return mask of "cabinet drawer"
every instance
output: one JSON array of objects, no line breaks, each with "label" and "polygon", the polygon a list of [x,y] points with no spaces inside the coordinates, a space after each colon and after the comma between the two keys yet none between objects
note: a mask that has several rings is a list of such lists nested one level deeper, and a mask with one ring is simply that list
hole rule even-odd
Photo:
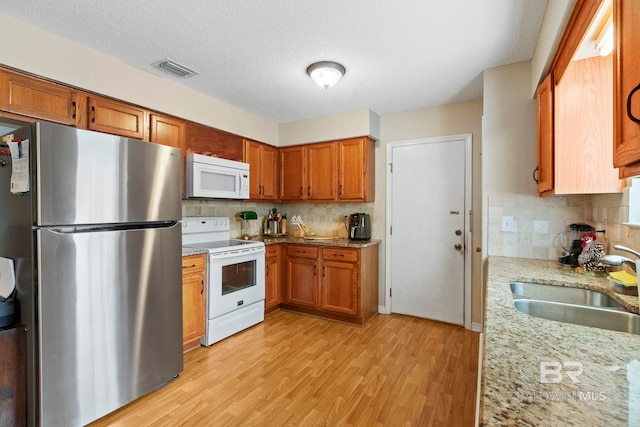
[{"label": "cabinet drawer", "polygon": [[205,261],[206,259],[205,254],[198,254],[196,255],[182,256],[182,270],[183,274],[184,274],[204,269],[205,265]]},{"label": "cabinet drawer", "polygon": [[322,251],[322,256],[324,260],[332,260],[354,262],[358,262],[358,250],[354,249],[334,248],[323,248]]},{"label": "cabinet drawer", "polygon": [[266,257],[275,256],[279,256],[281,251],[280,245],[267,245],[265,249],[265,255]]},{"label": "cabinet drawer", "polygon": [[318,254],[318,247],[299,245],[289,245],[287,254],[289,256],[300,257],[317,258]]}]

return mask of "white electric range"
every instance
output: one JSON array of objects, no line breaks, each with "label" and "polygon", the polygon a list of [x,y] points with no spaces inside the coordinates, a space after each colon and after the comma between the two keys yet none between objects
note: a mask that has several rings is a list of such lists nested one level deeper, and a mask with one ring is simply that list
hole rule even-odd
[{"label": "white electric range", "polygon": [[201,339],[201,344],[208,346],[264,320],[265,278],[265,248],[263,242],[230,238],[230,219],[226,217],[188,217],[182,219],[182,244],[186,247],[204,249],[208,251],[207,278],[207,304],[206,335]]}]

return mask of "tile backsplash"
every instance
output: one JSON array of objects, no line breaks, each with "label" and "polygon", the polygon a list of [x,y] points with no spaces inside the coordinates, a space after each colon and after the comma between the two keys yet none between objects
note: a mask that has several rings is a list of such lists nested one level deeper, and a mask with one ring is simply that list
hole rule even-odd
[{"label": "tile backsplash", "polygon": [[[561,243],[561,233],[568,230],[570,223],[585,222],[604,232],[597,232],[597,238],[602,242],[606,253],[615,253],[614,244],[620,244],[640,250],[640,228],[625,224],[629,219],[629,188],[619,194],[560,196],[539,197],[534,195],[506,194],[492,194],[488,196],[487,241],[488,255],[540,259],[557,260],[563,250]],[[513,226],[511,226],[509,218],[512,218]]]},{"label": "tile backsplash", "polygon": [[[356,212],[363,212],[371,214],[372,226],[374,230],[379,226],[381,231],[385,220],[374,215],[374,203],[287,203],[279,202],[275,203],[251,202],[228,200],[182,200],[182,216],[224,216],[236,219],[231,222],[231,237],[242,235],[241,221],[238,215],[241,211],[255,211],[259,219],[255,221],[249,221],[249,234],[256,235],[261,233],[262,222],[270,210],[275,207],[280,213],[286,213],[289,220],[293,215],[300,215],[310,230],[321,236],[347,237],[346,225],[343,220],[344,216]],[[289,227],[292,231],[296,227],[290,223]]]}]

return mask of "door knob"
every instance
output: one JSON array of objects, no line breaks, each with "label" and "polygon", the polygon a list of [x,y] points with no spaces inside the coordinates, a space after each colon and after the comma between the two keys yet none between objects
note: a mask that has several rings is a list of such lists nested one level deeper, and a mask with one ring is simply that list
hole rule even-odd
[{"label": "door knob", "polygon": [[462,231],[458,229],[458,230],[455,231],[455,235],[458,236],[460,236],[462,233]]},{"label": "door knob", "polygon": [[457,250],[461,250],[462,249],[462,245],[458,243],[459,244],[455,244],[454,248]]}]

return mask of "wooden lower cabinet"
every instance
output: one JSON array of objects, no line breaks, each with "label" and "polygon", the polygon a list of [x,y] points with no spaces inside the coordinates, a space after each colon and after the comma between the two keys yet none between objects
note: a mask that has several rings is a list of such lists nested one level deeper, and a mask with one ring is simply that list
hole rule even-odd
[{"label": "wooden lower cabinet", "polygon": [[12,426],[19,427],[27,425],[27,331],[23,325],[6,329],[0,327],[0,426]]},{"label": "wooden lower cabinet", "polygon": [[318,308],[318,248],[316,247],[301,245],[288,245],[287,252],[286,287],[285,298],[286,303],[295,305],[301,307]]},{"label": "wooden lower cabinet", "polygon": [[195,255],[185,256],[182,258],[183,322],[183,350],[186,351],[191,349],[200,345],[200,338],[205,334],[206,300],[206,254]]},{"label": "wooden lower cabinet", "polygon": [[266,246],[265,263],[265,273],[266,277],[265,282],[265,313],[272,311],[278,307],[281,302],[282,272],[282,244],[276,244]]},{"label": "wooden lower cabinet", "polygon": [[287,250],[286,272],[282,308],[361,325],[378,312],[378,244],[359,248],[329,247],[289,244]]}]

